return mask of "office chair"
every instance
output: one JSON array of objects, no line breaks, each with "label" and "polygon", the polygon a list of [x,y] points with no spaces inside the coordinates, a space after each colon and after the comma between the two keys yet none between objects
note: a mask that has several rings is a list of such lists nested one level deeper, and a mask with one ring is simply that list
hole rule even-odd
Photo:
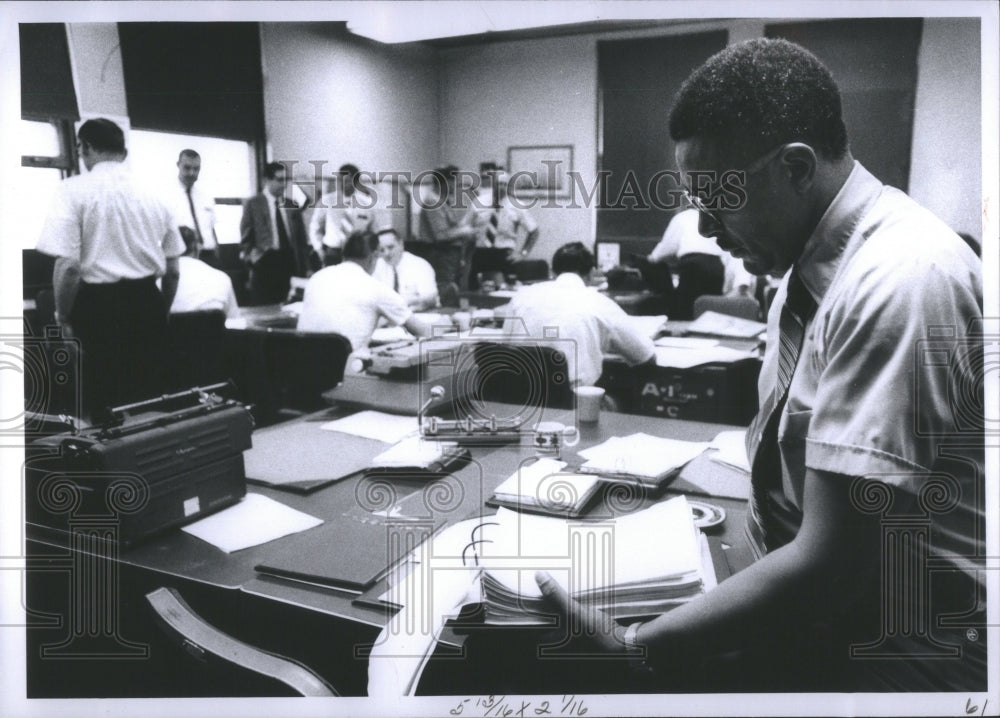
[{"label": "office chair", "polygon": [[303,696],[339,696],[334,688],[316,673],[294,660],[273,654],[238,640],[211,625],[190,608],[174,588],[160,587],[144,596],[155,613],[156,623],[168,637],[196,659],[204,663],[236,666],[250,672],[279,681]]},{"label": "office chair", "polygon": [[474,348],[474,360],[476,372],[474,399],[510,404],[527,407],[573,408],[575,399],[572,389],[572,383],[568,373],[567,358],[561,350],[545,346],[512,342],[480,342]]},{"label": "office chair", "polygon": [[696,298],[693,305],[693,317],[696,318],[706,311],[714,311],[719,313],[755,321],[761,321],[760,305],[753,296],[738,296],[734,297],[713,295],[703,295]]},{"label": "office chair", "polygon": [[225,313],[220,310],[204,310],[170,314],[168,319],[167,338],[168,353],[166,371],[167,390],[173,392],[196,386],[205,386],[228,379],[224,358]]},{"label": "office chair", "polygon": [[549,279],[549,264],[544,260],[533,260],[527,259],[514,262],[508,272],[515,275],[519,281],[526,283],[545,280]]},{"label": "office chair", "polygon": [[341,334],[280,330],[266,332],[263,345],[265,380],[270,389],[269,394],[275,405],[264,409],[283,410],[298,413],[313,411],[328,406],[322,398],[322,393],[334,387],[342,381],[347,358],[352,349],[349,340]]}]

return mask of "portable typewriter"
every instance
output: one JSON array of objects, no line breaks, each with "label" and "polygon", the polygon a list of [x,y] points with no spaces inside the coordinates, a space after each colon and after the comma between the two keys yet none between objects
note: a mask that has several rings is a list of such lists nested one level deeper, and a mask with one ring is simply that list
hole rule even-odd
[{"label": "portable typewriter", "polygon": [[158,532],[193,521],[239,501],[246,493],[243,451],[250,447],[254,420],[247,406],[219,395],[230,385],[223,382],[112,409],[101,424],[83,430],[53,435],[34,441],[26,451],[25,493],[27,522],[47,533],[57,533],[68,539],[83,530],[127,547]]}]

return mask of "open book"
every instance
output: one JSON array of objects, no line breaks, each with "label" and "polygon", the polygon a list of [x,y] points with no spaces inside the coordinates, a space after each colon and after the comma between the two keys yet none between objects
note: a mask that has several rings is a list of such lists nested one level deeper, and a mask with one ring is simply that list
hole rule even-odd
[{"label": "open book", "polygon": [[716,579],[707,540],[694,526],[691,509],[683,495],[638,512],[609,521],[591,523],[517,513],[500,508],[494,522],[484,522],[475,555],[482,569],[481,586],[487,624],[543,625],[554,621],[553,611],[543,599],[534,578],[535,570],[545,570],[575,598],[620,620],[661,614],[715,587]]}]

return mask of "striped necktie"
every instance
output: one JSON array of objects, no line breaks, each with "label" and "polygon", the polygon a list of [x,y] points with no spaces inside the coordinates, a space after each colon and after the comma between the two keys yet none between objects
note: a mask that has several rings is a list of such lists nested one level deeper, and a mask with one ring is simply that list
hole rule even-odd
[{"label": "striped necktie", "polygon": [[494,245],[497,235],[500,208],[496,208],[491,212],[488,223],[486,227],[485,234],[486,238],[492,247]]},{"label": "striped necktie", "polygon": [[188,203],[193,221],[195,234],[199,251],[204,246],[204,242],[199,223],[196,210],[193,202],[192,191],[192,187],[186,187],[186,192]]},{"label": "striped necktie", "polygon": [[816,304],[794,269],[789,278],[786,299],[779,318],[779,336],[777,380],[773,390],[748,429],[746,436],[747,455],[751,466],[751,498],[747,515],[746,531],[752,547],[758,557],[790,541],[794,534],[796,521],[781,516],[779,505],[770,496],[782,491],[782,466],[777,440],[778,425],[805,336],[805,328],[816,311]]}]

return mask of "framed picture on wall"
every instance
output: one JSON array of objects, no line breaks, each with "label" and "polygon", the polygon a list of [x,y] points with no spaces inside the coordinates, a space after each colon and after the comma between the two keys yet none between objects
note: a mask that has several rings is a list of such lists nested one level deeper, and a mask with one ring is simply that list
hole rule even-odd
[{"label": "framed picture on wall", "polygon": [[573,145],[540,146],[510,146],[507,152],[507,165],[511,180],[511,191],[518,196],[534,197],[541,196],[564,197],[570,194],[570,179],[569,174],[573,168]]}]

